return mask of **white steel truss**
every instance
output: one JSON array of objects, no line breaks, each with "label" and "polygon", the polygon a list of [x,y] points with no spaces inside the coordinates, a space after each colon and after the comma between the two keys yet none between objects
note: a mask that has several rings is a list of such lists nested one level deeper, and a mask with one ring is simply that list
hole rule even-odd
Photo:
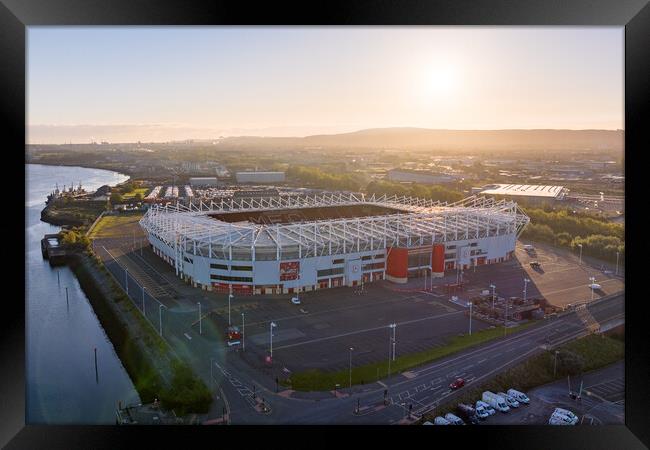
[{"label": "white steel truss", "polygon": [[[153,204],[139,223],[146,232],[156,237],[173,249],[178,244],[180,252],[222,259],[250,260],[261,259],[290,259],[384,249],[391,247],[416,247],[438,243],[514,234],[518,237],[529,222],[529,218],[513,201],[473,196],[451,203],[409,197],[367,196],[360,194],[322,194],[313,196],[228,199],[218,201],[191,203],[186,206],[179,203],[163,205]],[[368,204],[395,209],[394,214],[354,218],[317,220],[285,224],[227,223],[208,216],[217,213],[295,209]]]}]

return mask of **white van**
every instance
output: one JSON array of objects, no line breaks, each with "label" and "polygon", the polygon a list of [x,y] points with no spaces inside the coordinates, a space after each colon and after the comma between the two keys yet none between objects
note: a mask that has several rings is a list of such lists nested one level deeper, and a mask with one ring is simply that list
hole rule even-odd
[{"label": "white van", "polygon": [[479,418],[480,419],[485,419],[491,415],[488,411],[484,406],[477,404],[480,402],[477,402],[475,408],[476,414]]},{"label": "white van", "polygon": [[497,394],[505,399],[508,406],[514,408],[518,408],[519,406],[519,402],[513,397],[507,394],[502,392],[498,392]]},{"label": "white van", "polygon": [[444,418],[448,421],[453,425],[465,425],[464,421],[455,415],[451,413],[447,413]]},{"label": "white van", "polygon": [[574,424],[576,424],[579,420],[577,416],[572,412],[566,409],[560,408],[555,408],[554,412],[552,413],[555,415],[561,415],[566,417]]},{"label": "white van", "polygon": [[438,417],[435,417],[434,422],[435,425],[450,425],[450,422],[444,418],[440,416],[436,416]]},{"label": "white van", "polygon": [[530,400],[524,393],[511,388],[507,392],[507,394],[511,396],[521,403],[528,405],[530,402]]},{"label": "white van", "polygon": [[564,415],[560,414],[558,414],[554,412],[549,419],[548,424],[551,425],[575,425],[575,423],[568,417]]},{"label": "white van", "polygon": [[495,414],[496,412],[494,408],[493,408],[487,403],[479,399],[476,403],[476,409],[478,413],[479,408],[483,409],[490,416]]},{"label": "white van", "polygon": [[482,395],[482,401],[486,402],[493,408],[502,412],[503,413],[507,413],[510,409],[505,400],[502,396],[497,395],[490,391],[485,391]]}]

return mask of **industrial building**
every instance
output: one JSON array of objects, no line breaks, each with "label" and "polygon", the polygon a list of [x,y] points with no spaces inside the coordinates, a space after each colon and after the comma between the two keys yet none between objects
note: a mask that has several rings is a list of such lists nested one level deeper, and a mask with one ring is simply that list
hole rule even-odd
[{"label": "industrial building", "polygon": [[268,183],[285,182],[285,172],[236,172],[236,181],[239,183]]},{"label": "industrial building", "polygon": [[217,186],[218,182],[216,177],[190,177],[189,182],[192,187]]},{"label": "industrial building", "polygon": [[426,184],[437,184],[452,183],[458,181],[461,177],[451,174],[439,173],[422,170],[393,169],[388,171],[387,176],[390,181],[401,182],[412,182]]},{"label": "industrial building", "polygon": [[528,185],[506,184],[492,184],[477,188],[472,188],[472,194],[477,194],[504,197],[505,198],[522,198],[529,202],[538,202],[559,200],[563,200],[569,190],[562,186],[544,185]]},{"label": "industrial building", "polygon": [[235,199],[182,204],[152,205],[140,222],[155,253],[173,266],[178,276],[202,289],[249,294],[272,294],[300,292],[340,286],[351,286],[382,279],[404,284],[410,276],[422,276],[424,271],[435,277],[442,277],[445,271],[508,260],[514,253],[516,239],[530,220],[512,201],[473,197],[451,204],[406,197],[368,197],[361,194],[324,194],[315,196]]}]

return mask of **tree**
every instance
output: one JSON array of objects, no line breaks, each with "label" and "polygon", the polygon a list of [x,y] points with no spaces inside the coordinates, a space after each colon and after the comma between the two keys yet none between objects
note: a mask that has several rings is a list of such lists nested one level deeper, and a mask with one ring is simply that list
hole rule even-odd
[{"label": "tree", "polygon": [[111,204],[119,204],[123,203],[123,197],[120,193],[116,192],[113,192],[110,197],[110,200]]}]

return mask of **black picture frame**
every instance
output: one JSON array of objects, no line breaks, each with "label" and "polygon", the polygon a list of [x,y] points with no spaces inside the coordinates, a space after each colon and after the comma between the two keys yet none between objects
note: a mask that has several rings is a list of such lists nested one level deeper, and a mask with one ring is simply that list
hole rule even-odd
[{"label": "black picture frame", "polygon": [[[579,427],[448,427],[426,436],[429,445],[441,446],[441,436],[451,437],[454,448],[467,440],[482,447],[543,449],[558,448],[588,448],[592,449],[647,448],[650,442],[649,387],[650,377],[649,326],[644,322],[647,298],[643,293],[643,263],[649,246],[643,238],[643,213],[644,175],[643,152],[649,151],[647,113],[650,96],[650,7],[647,0],[452,0],[440,1],[410,0],[318,1],[301,3],[197,1],[125,0],[0,0],[0,109],[7,131],[3,135],[3,156],[7,162],[6,173],[17,177],[14,186],[23,187],[24,160],[19,151],[25,144],[25,75],[26,27],[38,25],[335,25],[536,25],[625,26],[625,153],[626,197],[626,301],[625,426]],[[308,441],[328,437],[335,443],[343,438],[331,428],[309,427],[288,430],[284,427],[264,428],[260,434],[238,427],[172,427],[39,426],[25,425],[25,313],[19,290],[13,294],[4,296],[0,330],[0,430],[0,443],[9,448],[131,448],[140,437],[149,449],[176,441],[182,446],[195,445],[197,437],[215,445],[222,445],[224,436],[245,440],[246,446],[257,440],[261,445],[305,446]],[[372,427],[362,429],[382,442],[389,436],[401,445],[415,445],[401,433],[424,433],[428,427]],[[25,279],[25,266],[10,256],[4,271],[6,286]],[[19,219],[0,224],[5,236],[18,236],[25,232]],[[24,248],[19,239],[7,239],[5,255],[19,254]],[[13,200],[22,201],[19,193],[12,192]],[[289,431],[290,435],[276,436],[277,431]]]}]

